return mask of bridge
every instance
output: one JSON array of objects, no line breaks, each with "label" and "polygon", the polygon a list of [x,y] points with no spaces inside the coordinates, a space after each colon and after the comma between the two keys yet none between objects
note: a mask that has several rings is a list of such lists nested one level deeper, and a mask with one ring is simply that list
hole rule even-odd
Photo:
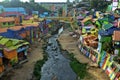
[{"label": "bridge", "polygon": [[68,23],[70,24],[73,30],[74,30],[74,26],[76,26],[72,23],[74,23],[73,17],[46,17],[45,19],[58,20],[61,22]]},{"label": "bridge", "polygon": [[46,17],[46,19],[59,20],[63,20],[72,22],[70,20],[74,19],[72,18],[74,17]]}]

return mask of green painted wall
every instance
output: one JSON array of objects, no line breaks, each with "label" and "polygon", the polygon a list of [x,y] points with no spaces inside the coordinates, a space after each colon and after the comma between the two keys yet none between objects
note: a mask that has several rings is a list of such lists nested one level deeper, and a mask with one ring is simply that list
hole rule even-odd
[{"label": "green painted wall", "polygon": [[5,23],[1,23],[1,27],[3,28],[6,27],[10,27],[15,26],[15,23],[9,22],[3,22]]}]

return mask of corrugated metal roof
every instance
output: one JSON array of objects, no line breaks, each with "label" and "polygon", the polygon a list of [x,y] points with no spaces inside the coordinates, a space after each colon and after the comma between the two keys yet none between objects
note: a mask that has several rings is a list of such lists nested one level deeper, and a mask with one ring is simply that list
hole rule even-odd
[{"label": "corrugated metal roof", "polygon": [[119,30],[120,32],[120,29],[116,27],[115,28],[114,26],[106,30],[99,30],[98,33],[99,34],[102,36],[114,35],[113,34],[113,33],[115,30]]},{"label": "corrugated metal roof", "polygon": [[[29,43],[23,40],[12,39],[8,38],[2,38],[0,41],[0,45],[4,45],[6,47],[1,47],[7,49],[8,50],[12,50],[16,49],[21,46],[26,45],[30,44]],[[12,45],[8,47],[5,45],[8,41],[12,40],[10,41],[12,41]]]},{"label": "corrugated metal roof", "polygon": [[18,39],[22,39],[22,37],[20,37],[17,33],[17,31],[12,31],[8,30],[7,32],[1,33],[0,32],[0,36],[2,36],[8,38]]},{"label": "corrugated metal roof", "polygon": [[19,35],[20,34],[26,31],[27,30],[31,30],[29,29],[38,27],[38,24],[29,25],[31,24],[27,25],[19,26],[16,26],[8,28],[0,28],[0,36],[6,37],[6,38],[19,39],[20,40],[24,38]]},{"label": "corrugated metal roof", "polygon": [[3,8],[3,9],[5,8],[1,5],[0,4],[0,9]]},{"label": "corrugated metal roof", "polygon": [[13,39],[9,39],[12,40],[12,44],[15,45],[19,43],[20,41],[21,43],[21,40]]},{"label": "corrugated metal roof", "polygon": [[15,30],[16,30],[16,31],[21,29],[21,28],[34,27],[38,27],[38,24],[25,24],[22,26],[16,26],[8,28],[0,28],[0,33],[8,32],[7,31],[8,29]]},{"label": "corrugated metal roof", "polygon": [[4,45],[10,40],[7,38],[3,38],[0,40],[0,44]]},{"label": "corrugated metal roof", "polygon": [[10,7],[12,8],[5,8],[5,12],[19,12],[23,14],[26,14],[26,12],[24,8],[22,7],[14,7],[16,8]]}]

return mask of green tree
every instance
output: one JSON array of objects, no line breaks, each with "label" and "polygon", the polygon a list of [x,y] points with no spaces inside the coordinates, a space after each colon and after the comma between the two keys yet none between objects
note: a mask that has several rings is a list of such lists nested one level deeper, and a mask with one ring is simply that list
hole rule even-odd
[{"label": "green tree", "polygon": [[30,2],[35,3],[35,0],[30,0]]},{"label": "green tree", "polygon": [[112,1],[102,0],[90,0],[91,6],[90,4],[91,8],[102,11],[104,11],[102,12],[106,11],[107,6],[110,4],[111,4]]},{"label": "green tree", "polygon": [[9,2],[9,0],[4,0],[5,2]]},{"label": "green tree", "polygon": [[36,11],[43,12],[45,11],[50,12],[50,11],[40,6],[42,5],[39,4],[34,2],[35,1],[33,0],[30,1],[34,1],[32,2],[22,2],[19,0],[10,0],[12,1],[6,0],[6,1],[0,2],[0,5],[3,5],[5,7],[21,7],[25,8],[26,12],[31,15],[32,13],[32,11]]},{"label": "green tree", "polygon": [[1,12],[4,12],[4,9],[2,7]]}]

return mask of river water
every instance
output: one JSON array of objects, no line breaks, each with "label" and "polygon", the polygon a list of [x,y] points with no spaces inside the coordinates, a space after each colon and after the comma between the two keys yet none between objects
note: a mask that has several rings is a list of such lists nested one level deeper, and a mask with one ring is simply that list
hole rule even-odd
[{"label": "river water", "polygon": [[48,43],[49,45],[47,47],[46,51],[48,54],[48,59],[43,66],[41,70],[41,79],[39,80],[76,80],[77,75],[76,77],[76,75],[70,66],[70,60],[66,59],[62,54],[60,50],[60,48],[57,41],[56,41],[58,37],[58,35],[54,35],[48,39]]}]

